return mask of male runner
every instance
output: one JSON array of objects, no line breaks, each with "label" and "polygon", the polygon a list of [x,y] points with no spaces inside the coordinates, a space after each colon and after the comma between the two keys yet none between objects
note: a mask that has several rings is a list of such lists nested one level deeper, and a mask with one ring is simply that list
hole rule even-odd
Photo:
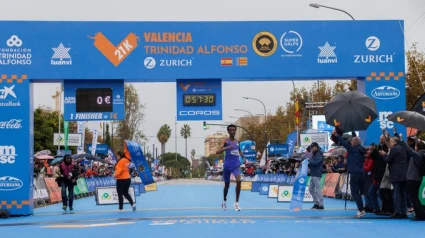
[{"label": "male runner", "polygon": [[227,207],[226,203],[228,191],[230,184],[230,177],[232,173],[236,180],[236,202],[234,203],[234,207],[236,211],[240,211],[241,209],[239,205],[239,199],[241,188],[241,174],[240,165],[241,165],[239,157],[240,156],[244,158],[244,164],[247,160],[240,149],[239,145],[238,140],[235,139],[235,135],[237,127],[234,125],[228,125],[227,130],[231,138],[223,139],[219,148],[216,152],[216,154],[220,154],[225,152],[225,159],[223,167],[223,177],[225,184],[223,193],[224,197],[222,204],[222,207],[225,211]]}]

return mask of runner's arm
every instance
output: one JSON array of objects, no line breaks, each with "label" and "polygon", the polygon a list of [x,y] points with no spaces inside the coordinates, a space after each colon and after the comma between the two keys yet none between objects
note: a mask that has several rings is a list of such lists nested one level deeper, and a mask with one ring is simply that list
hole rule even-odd
[{"label": "runner's arm", "polygon": [[220,154],[222,153],[227,149],[231,147],[232,146],[225,147],[226,141],[226,139],[223,139],[221,142],[219,149],[216,151],[216,154]]}]

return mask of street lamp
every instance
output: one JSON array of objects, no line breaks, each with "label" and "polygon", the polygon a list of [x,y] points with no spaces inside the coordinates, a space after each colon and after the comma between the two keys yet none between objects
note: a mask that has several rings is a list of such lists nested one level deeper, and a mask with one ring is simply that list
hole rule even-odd
[{"label": "street lamp", "polygon": [[264,127],[265,133],[264,131],[265,137],[265,144],[266,160],[268,157],[267,146],[268,142],[267,135],[267,125],[266,127],[267,121],[267,113],[265,105],[261,100],[255,98],[249,97],[243,97],[243,99],[247,99],[254,100],[259,102],[263,105],[264,109],[264,114],[265,118]]},{"label": "street lamp", "polygon": [[341,9],[331,7],[318,4],[312,3],[311,3],[308,5],[315,8],[319,8],[321,7],[330,9],[343,12],[344,13],[348,15],[353,19],[351,20],[355,20],[353,16],[347,12]]},{"label": "street lamp", "polygon": [[239,111],[248,113],[249,114],[253,117],[254,115],[250,112],[246,110],[240,109],[234,109],[235,111]]}]

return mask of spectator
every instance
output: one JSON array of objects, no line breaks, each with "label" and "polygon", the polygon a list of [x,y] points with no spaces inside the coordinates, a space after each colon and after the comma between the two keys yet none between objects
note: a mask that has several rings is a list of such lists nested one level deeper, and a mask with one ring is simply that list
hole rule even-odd
[{"label": "spectator", "polygon": [[324,160],[322,151],[320,149],[319,145],[315,142],[314,141],[311,145],[312,156],[309,160],[310,172],[310,178],[311,176],[309,187],[309,191],[312,196],[314,201],[314,205],[311,209],[320,209],[320,210],[324,209],[323,198],[321,186],[321,181],[323,164]]},{"label": "spectator", "polygon": [[366,215],[366,211],[365,211],[361,195],[361,189],[363,182],[363,166],[365,158],[364,157],[366,151],[361,145],[361,139],[358,137],[353,137],[350,145],[339,135],[334,128],[332,134],[347,151],[348,154],[347,159],[347,165],[348,173],[350,176],[350,184],[351,192],[352,196],[356,203],[358,210],[356,217],[359,218]]},{"label": "spectator", "polygon": [[396,137],[390,138],[390,146],[391,148],[388,154],[384,151],[380,151],[380,155],[385,156],[384,161],[389,165],[390,177],[391,182],[394,188],[394,207],[395,213],[391,216],[394,218],[398,218],[403,219],[407,218],[407,178],[408,160],[408,156],[405,148],[400,144],[400,140]]}]

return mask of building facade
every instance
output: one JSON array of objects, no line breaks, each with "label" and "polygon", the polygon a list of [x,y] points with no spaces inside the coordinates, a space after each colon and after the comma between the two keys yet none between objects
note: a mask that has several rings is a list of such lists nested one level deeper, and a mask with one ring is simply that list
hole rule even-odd
[{"label": "building facade", "polygon": [[219,131],[211,135],[206,136],[204,143],[204,153],[206,157],[207,157],[213,154],[216,154],[216,150],[219,148],[221,140],[224,138],[228,137],[228,136],[227,132],[221,131]]}]

